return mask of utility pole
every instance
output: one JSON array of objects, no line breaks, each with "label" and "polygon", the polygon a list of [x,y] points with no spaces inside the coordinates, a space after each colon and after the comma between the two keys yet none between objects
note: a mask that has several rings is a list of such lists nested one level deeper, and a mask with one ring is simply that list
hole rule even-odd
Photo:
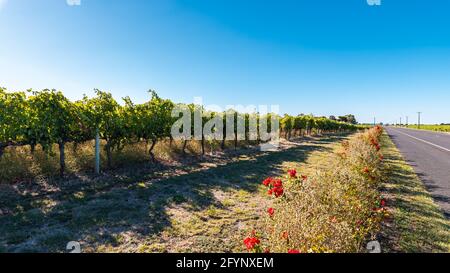
[{"label": "utility pole", "polygon": [[376,126],[376,117],[374,117],[374,126]]},{"label": "utility pole", "polygon": [[400,128],[402,125],[402,117],[400,117]]},{"label": "utility pole", "polygon": [[418,129],[420,129],[421,123],[421,116],[422,112],[418,112]]},{"label": "utility pole", "polygon": [[409,124],[409,118],[410,117],[406,116],[406,124],[407,128]]}]

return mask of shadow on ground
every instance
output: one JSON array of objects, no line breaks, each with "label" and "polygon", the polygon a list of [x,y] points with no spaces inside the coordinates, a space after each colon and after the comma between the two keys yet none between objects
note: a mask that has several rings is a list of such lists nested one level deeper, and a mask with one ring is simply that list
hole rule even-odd
[{"label": "shadow on ground", "polygon": [[[214,191],[252,193],[259,192],[262,177],[281,174],[280,165],[285,161],[303,162],[311,152],[331,149],[325,145],[339,141],[345,136],[331,136],[320,139],[310,139],[300,145],[279,152],[265,153],[242,154],[232,159],[213,163],[201,162],[175,167],[169,167],[161,165],[124,170],[98,177],[85,176],[61,181],[53,181],[50,186],[40,187],[38,181],[32,185],[17,187],[3,187],[0,191],[0,252],[64,252],[67,241],[81,241],[86,251],[98,251],[105,245],[113,248],[126,243],[131,245],[128,250],[133,248],[133,242],[145,239],[164,236],[163,231],[171,228],[173,223],[166,210],[173,206],[182,206],[185,211],[193,213],[211,208],[225,209],[224,202],[214,195]],[[136,240],[128,240],[123,236],[136,238]],[[164,251],[164,249],[150,249],[150,251]],[[221,251],[228,251],[226,244]],[[214,217],[204,219],[205,223]]]}]

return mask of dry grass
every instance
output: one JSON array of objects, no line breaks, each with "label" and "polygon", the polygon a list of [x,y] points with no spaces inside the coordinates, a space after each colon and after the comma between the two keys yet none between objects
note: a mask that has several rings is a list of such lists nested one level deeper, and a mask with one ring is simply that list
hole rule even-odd
[{"label": "dry grass", "polygon": [[[59,173],[59,154],[57,145],[55,144],[50,152],[44,152],[39,145],[32,154],[30,146],[10,147],[6,149],[4,154],[0,159],[0,184],[15,184],[21,182],[31,182],[37,177],[48,179],[56,179]],[[68,143],[66,149],[66,172],[68,176],[83,175],[93,173],[94,169],[94,141],[89,141],[85,143],[76,145],[72,143]],[[173,141],[172,145],[169,140],[158,142],[154,149],[157,161],[162,162],[181,162],[183,163],[201,155],[201,144],[197,141],[188,141],[186,148],[186,158],[183,154],[182,149],[183,143],[180,141]],[[129,167],[138,164],[146,163],[150,164],[153,163],[148,152],[149,148],[148,144],[143,142],[126,145],[122,150],[114,150],[113,155],[112,170]],[[216,141],[212,142],[208,142],[205,146],[205,152],[208,157],[212,154],[221,154],[220,143]],[[107,160],[105,151],[102,148],[101,153],[101,167],[106,171],[111,171],[106,169]],[[227,150],[234,150],[234,143],[227,142],[225,146]],[[239,149],[246,148],[249,143],[240,143]]]},{"label": "dry grass", "polygon": [[201,160],[179,161],[161,161],[157,164],[149,164],[149,160],[141,163],[109,171],[100,177],[76,174],[63,180],[33,180],[33,183],[22,183],[0,186],[0,251],[15,252],[64,252],[67,241],[80,241],[84,252],[240,252],[244,251],[241,239],[250,230],[261,226],[260,218],[264,215],[262,210],[270,204],[260,180],[261,174],[278,175],[285,172],[286,164],[303,162],[319,153],[328,153],[344,136],[328,136],[320,139],[315,138],[283,143],[281,151],[262,153],[257,150],[244,149],[226,154],[218,152]]}]

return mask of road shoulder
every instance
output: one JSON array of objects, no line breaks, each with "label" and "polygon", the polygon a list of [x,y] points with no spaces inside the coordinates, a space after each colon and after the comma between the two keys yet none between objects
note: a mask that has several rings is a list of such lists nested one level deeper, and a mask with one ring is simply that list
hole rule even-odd
[{"label": "road shoulder", "polygon": [[390,221],[386,222],[382,234],[385,252],[450,252],[450,223],[444,216],[438,206],[434,201],[422,182],[418,177],[412,167],[408,165],[392,141],[386,133],[383,137],[382,142],[384,149],[386,164],[386,174],[387,180],[384,184],[384,193],[389,200],[392,217]]}]

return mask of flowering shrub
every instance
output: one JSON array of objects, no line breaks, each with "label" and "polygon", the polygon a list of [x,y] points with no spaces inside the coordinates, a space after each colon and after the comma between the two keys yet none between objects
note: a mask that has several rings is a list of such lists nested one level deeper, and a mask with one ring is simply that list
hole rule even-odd
[{"label": "flowering shrub", "polygon": [[294,169],[290,169],[292,170],[288,170],[288,174],[290,178],[296,178],[297,176],[297,171]]},{"label": "flowering shrub", "polygon": [[283,183],[281,179],[267,178],[267,179],[263,181],[263,185],[269,188],[268,193],[268,194],[272,196],[273,195],[277,198],[283,196],[284,192]]},{"label": "flowering shrub", "polygon": [[365,132],[357,134],[348,141],[343,142],[342,146],[331,159],[327,167],[309,177],[299,175],[297,170],[289,170],[284,183],[281,179],[269,178],[263,181],[263,185],[269,188],[269,195],[277,197],[274,206],[267,209],[267,215],[263,235],[257,238],[257,244],[252,245],[249,240],[245,244],[250,251],[261,251],[263,245],[266,252],[285,253],[334,252],[358,252],[362,250],[366,242],[377,233],[381,222],[388,214],[385,200],[381,197],[379,189],[382,179],[382,167],[383,157],[379,140],[383,132],[382,127],[375,127]]},{"label": "flowering shrub", "polygon": [[244,239],[244,243],[248,251],[256,253],[261,253],[260,239],[258,237],[256,233],[256,231],[252,231],[252,232],[251,236]]}]

